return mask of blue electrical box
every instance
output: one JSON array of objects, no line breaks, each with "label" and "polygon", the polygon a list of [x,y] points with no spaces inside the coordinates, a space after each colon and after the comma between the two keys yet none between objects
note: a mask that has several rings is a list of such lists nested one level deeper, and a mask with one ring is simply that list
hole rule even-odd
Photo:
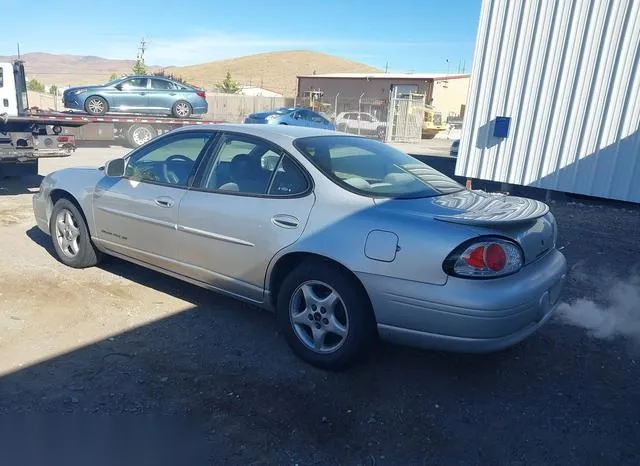
[{"label": "blue electrical box", "polygon": [[509,117],[503,117],[499,116],[495,118],[494,129],[494,136],[498,138],[504,138],[508,137],[511,118]]}]

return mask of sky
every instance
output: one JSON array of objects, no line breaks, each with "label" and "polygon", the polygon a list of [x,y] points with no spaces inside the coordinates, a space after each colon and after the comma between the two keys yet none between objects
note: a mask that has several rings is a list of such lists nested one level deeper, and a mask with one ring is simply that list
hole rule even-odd
[{"label": "sky", "polygon": [[[413,72],[470,71],[480,8],[482,0],[322,0],[318,1],[274,0],[190,0],[181,2],[165,0],[148,1],[36,0],[27,3],[14,0],[0,0],[3,21],[0,39],[0,55],[14,55],[19,41],[21,53],[42,52],[100,56],[105,58],[134,59],[141,39],[146,40],[145,63],[162,66],[195,64],[257,53],[281,50],[310,50],[332,54],[396,72]],[[39,14],[29,14],[35,7]]]}]

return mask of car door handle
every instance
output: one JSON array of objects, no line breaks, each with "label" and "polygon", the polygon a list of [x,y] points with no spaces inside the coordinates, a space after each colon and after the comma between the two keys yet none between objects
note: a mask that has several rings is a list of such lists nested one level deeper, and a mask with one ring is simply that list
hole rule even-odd
[{"label": "car door handle", "polygon": [[174,96],[177,94],[174,92],[172,93],[171,93],[168,95]]},{"label": "car door handle", "polygon": [[168,197],[159,197],[154,200],[155,204],[161,207],[168,208],[172,207],[174,204],[174,200]]},{"label": "car door handle", "polygon": [[296,217],[288,215],[282,214],[273,216],[271,220],[274,225],[284,228],[291,229],[296,229],[299,225],[299,221]]}]

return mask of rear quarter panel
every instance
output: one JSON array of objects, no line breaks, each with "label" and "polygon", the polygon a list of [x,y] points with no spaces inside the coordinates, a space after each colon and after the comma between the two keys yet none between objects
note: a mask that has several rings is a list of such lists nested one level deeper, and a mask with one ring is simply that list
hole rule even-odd
[{"label": "rear quarter panel", "polygon": [[[436,221],[428,217],[414,217],[404,214],[394,213],[375,205],[372,199],[350,194],[343,196],[337,195],[331,196],[324,193],[317,195],[317,199],[304,232],[297,242],[279,254],[281,256],[290,252],[306,252],[321,255],[334,260],[356,273],[365,273],[437,285],[445,285],[448,277],[442,269],[442,263],[451,251],[461,243],[474,236],[474,232],[464,226],[448,224]],[[397,235],[397,245],[394,258],[392,249],[389,257],[384,259],[368,257],[365,251],[370,232],[383,232],[382,237],[391,238]],[[389,248],[383,245],[384,254],[389,253]]]}]

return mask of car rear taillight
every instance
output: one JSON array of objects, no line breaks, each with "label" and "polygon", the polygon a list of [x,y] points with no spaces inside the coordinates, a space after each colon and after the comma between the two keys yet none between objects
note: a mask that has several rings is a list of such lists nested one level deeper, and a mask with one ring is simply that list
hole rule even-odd
[{"label": "car rear taillight", "polygon": [[467,278],[495,278],[500,277],[518,272],[523,267],[523,254],[520,247],[515,243],[506,239],[494,237],[480,237],[464,243],[454,250],[443,263],[443,270],[449,275]]},{"label": "car rear taillight", "polygon": [[204,99],[206,99],[206,95],[205,91],[199,91],[198,90],[197,95],[200,97]]}]

